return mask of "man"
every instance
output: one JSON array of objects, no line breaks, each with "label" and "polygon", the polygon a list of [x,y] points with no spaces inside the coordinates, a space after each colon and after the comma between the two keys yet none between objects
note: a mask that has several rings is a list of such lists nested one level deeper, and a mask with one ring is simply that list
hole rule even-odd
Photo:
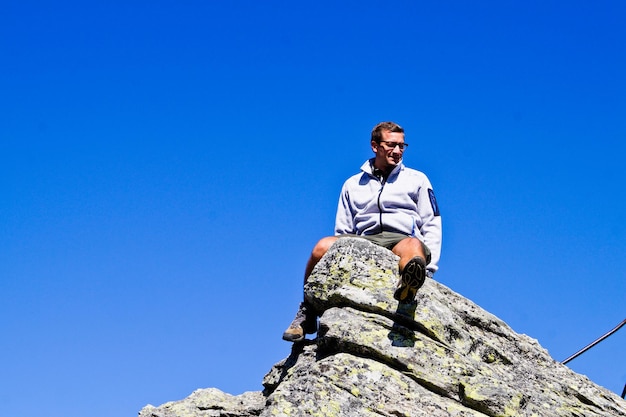
[{"label": "man", "polygon": [[[393,296],[400,302],[412,302],[418,290],[424,282],[427,274],[430,278],[437,269],[441,248],[441,219],[432,186],[426,175],[421,172],[405,167],[402,162],[404,153],[408,146],[404,140],[404,128],[392,122],[381,122],[371,132],[371,146],[375,156],[362,165],[361,172],[348,179],[343,185],[336,215],[335,236],[325,237],[316,244],[306,266],[304,279],[305,283],[317,263],[338,238],[359,236],[388,249],[400,257],[399,263],[400,279]],[[284,340],[298,342],[304,339],[305,335],[317,332],[317,315],[306,301],[300,304],[297,316],[283,335]]]}]

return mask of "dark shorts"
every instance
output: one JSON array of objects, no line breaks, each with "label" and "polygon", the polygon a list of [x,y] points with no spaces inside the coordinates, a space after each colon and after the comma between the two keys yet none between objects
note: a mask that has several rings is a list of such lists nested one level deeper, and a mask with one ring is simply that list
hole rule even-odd
[{"label": "dark shorts", "polygon": [[[406,238],[410,236],[400,233],[384,231],[384,232],[376,234],[370,235],[362,235],[346,234],[338,235],[337,238],[352,237],[363,238],[375,244],[386,248],[391,250],[401,241]],[[430,263],[431,257],[431,253],[428,247],[420,240],[426,257],[426,264]]]}]

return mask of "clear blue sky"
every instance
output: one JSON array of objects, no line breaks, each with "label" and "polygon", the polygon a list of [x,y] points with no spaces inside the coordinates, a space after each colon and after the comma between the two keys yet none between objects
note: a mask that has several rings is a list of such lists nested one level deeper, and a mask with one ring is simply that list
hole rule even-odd
[{"label": "clear blue sky", "polygon": [[[198,388],[215,387],[232,394],[261,389],[263,375],[290,352],[291,345],[280,339],[300,299],[303,266],[316,239],[332,233],[338,194],[343,181],[371,156],[368,133],[377,122],[390,119],[406,127],[406,165],[426,172],[435,188],[444,221],[444,250],[436,279],[506,321],[515,330],[537,339],[558,360],[562,360],[626,319],[626,46],[626,4],[621,0],[591,2],[573,1],[348,1],[344,2],[230,1],[23,1],[4,2],[0,21],[0,417],[13,417],[134,416],[144,405],[182,399]],[[626,381],[625,328],[570,364],[571,368],[620,395]]]}]

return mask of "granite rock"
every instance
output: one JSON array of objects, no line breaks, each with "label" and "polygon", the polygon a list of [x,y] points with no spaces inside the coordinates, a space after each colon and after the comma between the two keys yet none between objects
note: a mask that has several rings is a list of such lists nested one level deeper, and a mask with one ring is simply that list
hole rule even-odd
[{"label": "granite rock", "polygon": [[318,337],[294,345],[290,356],[272,367],[263,380],[264,391],[232,396],[215,389],[198,390],[186,399],[155,407],[149,405],[140,411],[140,417],[271,416],[432,416],[477,417],[481,416],[562,417],[626,416],[626,401],[556,361],[532,338],[515,332],[504,322],[435,280],[428,278],[412,303],[399,303],[393,299],[393,291],[398,278],[397,257],[392,252],[361,239],[339,239],[317,265],[305,288],[305,296],[320,315]]}]

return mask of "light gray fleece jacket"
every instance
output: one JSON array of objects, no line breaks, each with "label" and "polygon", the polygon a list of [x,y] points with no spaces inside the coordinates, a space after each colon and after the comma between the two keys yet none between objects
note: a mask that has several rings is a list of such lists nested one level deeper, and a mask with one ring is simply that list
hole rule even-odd
[{"label": "light gray fleece jacket", "polygon": [[347,234],[370,235],[386,231],[401,233],[418,238],[424,242],[431,252],[431,261],[427,268],[431,276],[438,268],[438,262],[440,258],[442,237],[442,225],[441,218],[431,183],[425,174],[419,171],[406,167],[401,163],[396,166],[385,181],[376,177],[372,171],[373,159],[365,162],[361,167],[361,172],[347,179],[342,188],[336,216],[335,235]]}]

